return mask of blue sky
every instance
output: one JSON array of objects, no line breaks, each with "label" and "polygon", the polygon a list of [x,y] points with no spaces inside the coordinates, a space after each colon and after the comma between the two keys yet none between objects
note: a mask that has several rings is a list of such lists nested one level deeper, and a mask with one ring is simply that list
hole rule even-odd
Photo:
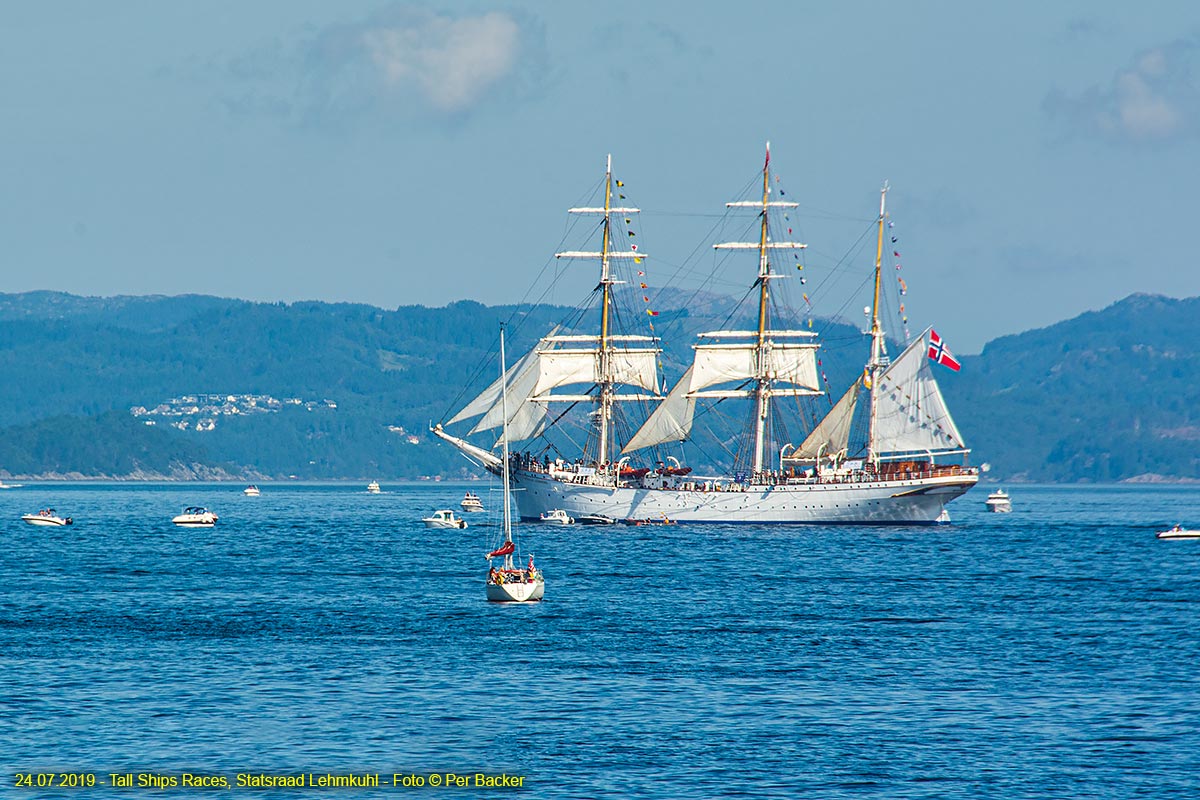
[{"label": "blue sky", "polygon": [[[799,208],[796,236],[809,244],[810,277],[848,252],[876,211],[880,183],[889,179],[914,325],[934,323],[957,352],[975,352],[990,338],[1056,321],[1140,291],[1188,297],[1200,294],[1194,239],[1200,141],[1200,12],[1186,2],[838,3],[764,2],[452,3],[288,2],[8,2],[0,14],[0,87],[5,133],[0,159],[0,292],[53,289],[83,294],[205,293],[259,300],[319,300],[439,305],[466,297],[488,303],[521,301],[567,230],[566,208],[588,198],[610,152],[630,199],[644,209],[639,228],[651,282],[665,279],[707,236],[716,213],[753,180],[769,138],[773,167]],[[546,299],[574,303],[595,281],[590,269],[578,263],[551,266],[563,274]]]}]

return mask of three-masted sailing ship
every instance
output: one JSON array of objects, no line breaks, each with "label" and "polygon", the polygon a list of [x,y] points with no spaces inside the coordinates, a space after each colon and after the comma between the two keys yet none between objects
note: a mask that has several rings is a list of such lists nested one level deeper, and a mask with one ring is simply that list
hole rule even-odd
[{"label": "three-masted sailing ship", "polygon": [[[774,253],[804,249],[805,245],[775,238],[770,212],[797,204],[772,199],[769,143],[762,173],[762,199],[726,203],[727,208],[756,210],[760,218],[757,241],[718,243],[713,248],[757,253],[757,326],[746,330],[716,330],[699,333],[690,364],[669,392],[661,392],[657,366],[661,347],[654,336],[615,334],[612,329],[616,260],[644,258],[645,253],[613,247],[613,219],[627,219],[639,209],[613,205],[611,156],[606,170],[603,207],[570,209],[571,213],[600,215],[600,251],[566,251],[557,257],[599,260],[599,330],[591,334],[548,332],[526,356],[445,424],[480,418],[470,433],[479,433],[508,424],[506,440],[536,440],[562,418],[550,416],[551,403],[590,404],[590,431],[583,453],[576,459],[521,454],[500,456],[436,425],[433,432],[494,473],[510,473],[520,518],[533,519],[556,507],[575,517],[602,515],[617,519],[667,518],[681,522],[838,523],[912,524],[946,521],[945,504],[969,490],[978,480],[978,471],[962,463],[969,452],[950,415],[931,369],[930,330],[917,337],[894,359],[888,357],[886,336],[879,317],[887,187],[881,192],[868,357],[860,376],[799,443],[780,444],[772,428],[773,404],[824,394],[817,362],[818,338],[812,331],[775,327],[771,310],[772,282],[786,276],[774,266]],[[748,463],[723,475],[700,477],[673,457],[638,467],[640,454],[691,437],[698,402],[719,403],[730,399],[751,410]],[[621,443],[616,435],[621,407],[635,402],[651,409],[640,426]],[[866,418],[866,441],[851,445],[852,422]],[[575,385],[584,391],[552,391]]]}]

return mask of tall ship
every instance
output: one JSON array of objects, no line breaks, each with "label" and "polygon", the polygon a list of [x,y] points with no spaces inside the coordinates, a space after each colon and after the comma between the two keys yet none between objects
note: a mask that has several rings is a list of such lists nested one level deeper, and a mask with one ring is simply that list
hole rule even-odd
[{"label": "tall ship", "polygon": [[[946,504],[976,485],[979,471],[965,464],[969,452],[950,415],[932,370],[939,363],[959,367],[932,328],[909,340],[892,359],[881,319],[884,243],[888,223],[886,183],[880,195],[873,282],[865,362],[858,376],[835,403],[824,387],[817,333],[776,324],[775,282],[796,275],[777,266],[806,247],[776,236],[792,229],[778,219],[798,204],[772,197],[769,143],[761,175],[761,198],[726,203],[727,213],[752,212],[758,216],[748,241],[720,242],[712,248],[757,255],[757,268],[747,299],[757,309],[743,329],[706,330],[696,334],[689,363],[669,391],[661,378],[662,340],[654,334],[617,331],[620,284],[632,283],[646,254],[635,246],[617,247],[638,209],[616,203],[610,156],[603,184],[603,206],[572,208],[569,213],[598,216],[599,250],[561,251],[555,258],[598,261],[600,278],[595,290],[596,328],[556,327],[484,391],[433,432],[492,473],[502,475],[506,463],[495,445],[475,444],[464,437],[507,427],[507,439],[525,445],[510,456],[507,469],[520,518],[535,520],[554,508],[576,517],[599,516],[628,520],[661,519],[689,523],[820,523],[929,524],[947,521]],[[744,417],[724,469],[702,476],[684,462],[681,444],[696,436],[696,421],[716,409],[733,411]],[[477,419],[468,433],[454,436],[447,428]],[[555,440],[555,429],[568,424],[576,426]]]}]

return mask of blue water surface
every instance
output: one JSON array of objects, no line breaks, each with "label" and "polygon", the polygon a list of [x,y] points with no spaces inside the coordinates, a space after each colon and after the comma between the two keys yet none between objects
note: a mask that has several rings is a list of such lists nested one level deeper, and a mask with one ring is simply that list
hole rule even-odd
[{"label": "blue water surface", "polygon": [[[382,774],[504,773],[525,778],[523,788],[233,789],[224,796],[677,797],[895,798],[1200,797],[1200,541],[1158,541],[1153,532],[1179,521],[1200,526],[1200,489],[1175,487],[1012,487],[1013,514],[987,514],[981,488],[951,505],[954,525],[930,528],[789,526],[519,527],[522,554],[534,553],[547,578],[545,603],[521,606],[489,604],[484,600],[485,552],[497,539],[495,516],[471,516],[469,530],[426,530],[418,520],[437,508],[458,507],[465,485],[395,485],[371,496],[359,485],[264,485],[261,498],[243,497],[240,486],[39,484],[0,492],[0,793],[16,797],[197,796],[206,790],[20,789],[13,784],[17,772],[151,773]],[[213,529],[180,529],[168,522],[184,505],[207,505],[222,517]],[[76,520],[70,528],[33,528],[18,518],[49,504]],[[474,485],[492,509],[499,493]]]}]

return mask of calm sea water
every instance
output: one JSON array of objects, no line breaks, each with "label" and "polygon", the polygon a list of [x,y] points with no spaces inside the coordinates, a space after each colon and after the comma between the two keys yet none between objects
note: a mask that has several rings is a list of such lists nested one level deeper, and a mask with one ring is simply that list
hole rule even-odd
[{"label": "calm sea water", "polygon": [[[952,505],[956,523],[945,528],[725,527],[519,529],[522,550],[534,552],[547,577],[546,602],[523,607],[484,601],[485,553],[496,531],[476,518],[468,531],[425,530],[417,520],[439,507],[457,507],[464,485],[403,486],[374,497],[358,486],[265,485],[257,500],[228,485],[40,485],[0,492],[0,791],[6,796],[113,797],[116,789],[18,789],[17,772],[154,773],[383,774],[505,773],[524,776],[524,789],[309,789],[304,796],[768,797],[887,798],[1200,797],[1200,542],[1158,542],[1153,532],[1177,521],[1200,525],[1200,488],[1012,487],[1014,514],[985,514],[981,489]],[[190,504],[208,505],[222,517],[212,530],[176,529],[168,519]],[[33,529],[17,518],[48,504],[77,519],[70,529]],[[296,796],[293,791],[234,789],[232,795]],[[475,485],[490,507],[499,497]],[[196,796],[180,789],[153,796]]]}]

